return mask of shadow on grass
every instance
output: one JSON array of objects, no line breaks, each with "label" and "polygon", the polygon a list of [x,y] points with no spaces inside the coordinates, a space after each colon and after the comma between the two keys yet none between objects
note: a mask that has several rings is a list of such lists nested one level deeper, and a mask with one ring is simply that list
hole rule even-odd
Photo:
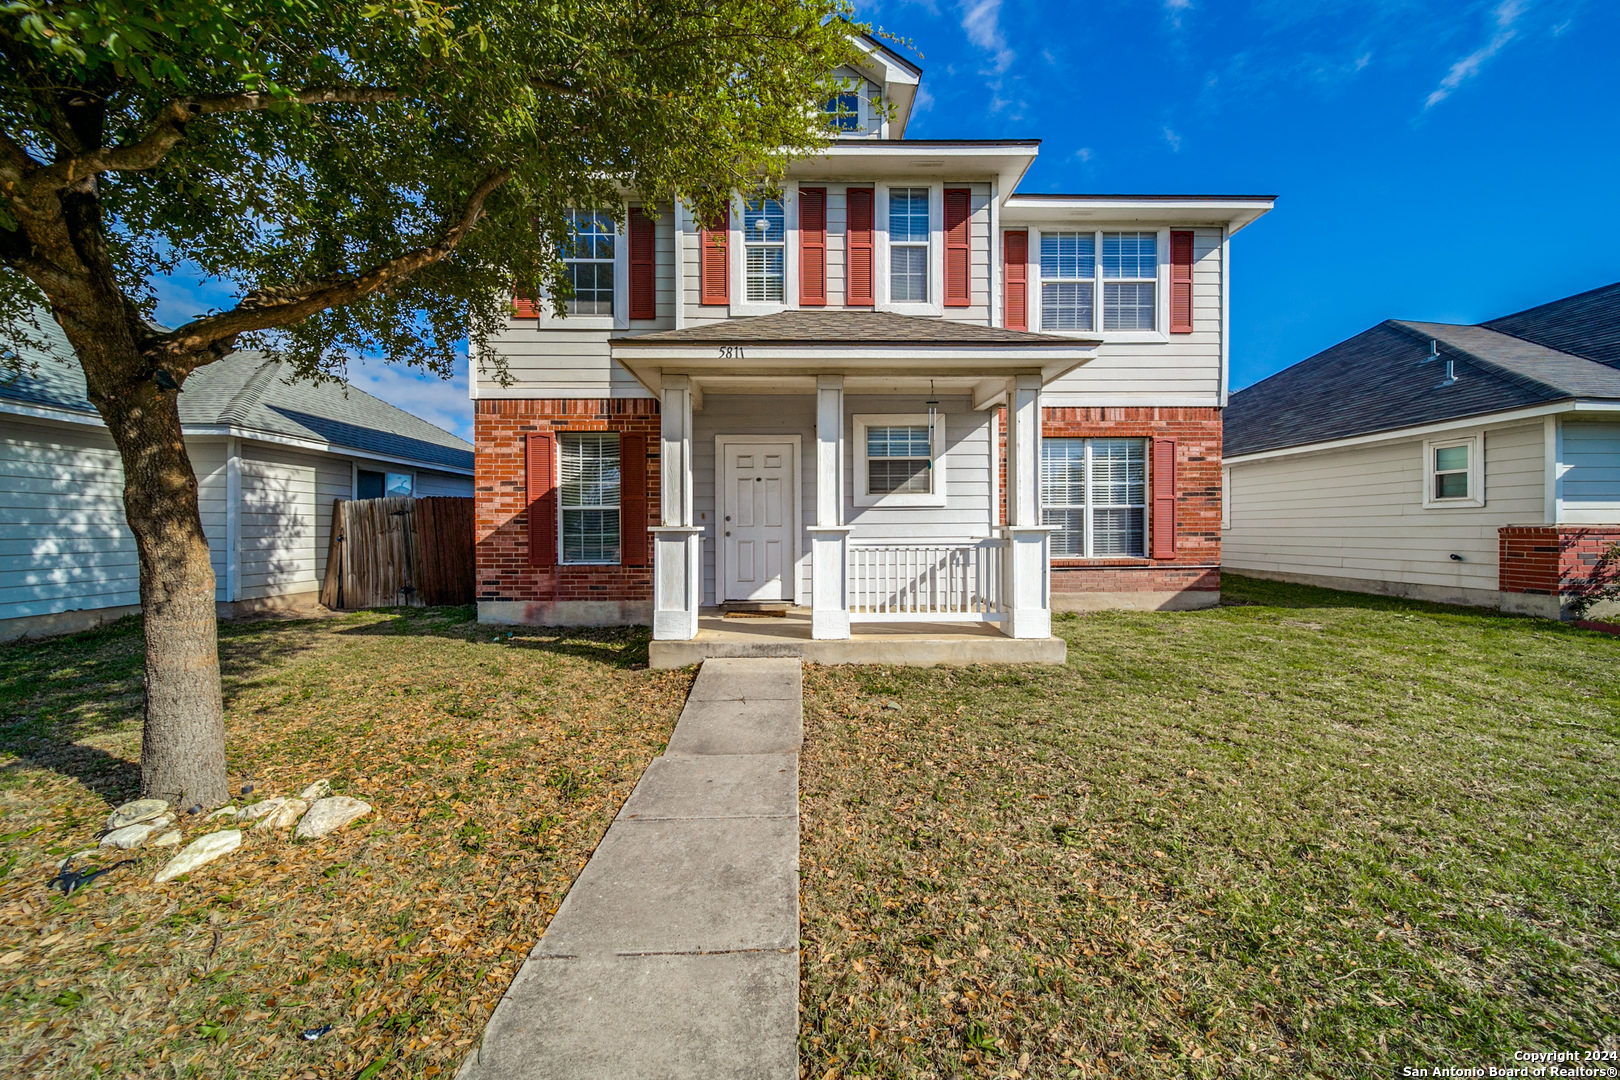
[{"label": "shadow on grass", "polygon": [[14,760],[0,766],[0,787],[10,787],[22,782],[29,771],[45,770],[75,780],[105,803],[109,811],[130,800],[139,797],[141,770],[139,762],[120,757],[98,748],[77,743],[69,743],[50,746],[32,753],[24,753]]},{"label": "shadow on grass", "polygon": [[412,608],[378,609],[371,613],[386,617],[337,632],[344,636],[436,636],[469,641],[500,641],[511,647],[601,663],[620,669],[634,669],[647,664],[650,632],[646,626],[601,627],[548,627],[478,624],[473,606],[458,608]]}]

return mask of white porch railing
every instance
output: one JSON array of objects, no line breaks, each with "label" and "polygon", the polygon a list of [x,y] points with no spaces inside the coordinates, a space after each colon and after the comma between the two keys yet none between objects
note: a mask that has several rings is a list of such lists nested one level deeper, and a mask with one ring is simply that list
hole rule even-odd
[{"label": "white porch railing", "polygon": [[918,544],[899,542],[851,542],[848,547],[847,592],[850,621],[938,621],[943,622],[1000,621],[1006,618],[1001,596],[1005,540],[987,539],[973,542],[952,544]]}]

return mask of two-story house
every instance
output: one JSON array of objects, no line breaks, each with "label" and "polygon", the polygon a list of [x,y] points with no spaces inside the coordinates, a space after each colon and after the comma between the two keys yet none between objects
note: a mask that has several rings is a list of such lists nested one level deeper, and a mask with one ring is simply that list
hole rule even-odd
[{"label": "two-story house", "polygon": [[778,200],[738,193],[724,221],[696,221],[688,208],[626,195],[624,214],[578,209],[566,317],[554,317],[550,302],[518,304],[498,345],[512,380],[503,386],[474,358],[479,613],[482,620],[556,625],[652,623],[656,641],[694,641],[711,611],[749,605],[791,606],[804,640],[857,642],[878,623],[980,624],[977,637],[1049,642],[1052,610],[1197,607],[1218,602],[1222,407],[1227,393],[1231,237],[1274,205],[1271,196],[1019,195],[1040,143],[1027,139],[921,140],[904,137],[921,70],[877,41],[863,38],[861,63],[840,73],[848,92],[828,105],[835,142],[791,167]]}]

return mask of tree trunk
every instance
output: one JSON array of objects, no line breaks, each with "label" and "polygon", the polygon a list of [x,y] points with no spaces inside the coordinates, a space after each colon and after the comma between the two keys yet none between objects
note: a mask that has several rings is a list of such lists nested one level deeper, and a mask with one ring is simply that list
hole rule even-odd
[{"label": "tree trunk", "polygon": [[185,805],[218,805],[228,800],[215,601],[215,578],[198,508],[197,483],[181,431],[176,392],[159,387],[124,318],[97,319],[87,326],[58,309],[58,316],[85,369],[90,396],[113,437],[125,469],[125,516],[137,542],[145,643],[145,714],[142,745],[142,795]]}]

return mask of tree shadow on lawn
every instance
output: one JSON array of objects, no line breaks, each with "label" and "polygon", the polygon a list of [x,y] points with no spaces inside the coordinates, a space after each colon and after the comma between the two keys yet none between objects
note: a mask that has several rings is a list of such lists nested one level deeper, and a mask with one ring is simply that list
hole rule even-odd
[{"label": "tree shadow on lawn", "polygon": [[473,607],[459,608],[412,608],[378,609],[374,612],[388,617],[337,632],[343,636],[395,636],[418,635],[439,636],[464,641],[501,642],[512,648],[539,651],[559,656],[596,662],[622,670],[632,670],[647,666],[650,631],[645,625],[595,628],[478,624]]},{"label": "tree shadow on lawn", "polygon": [[139,796],[141,773],[140,763],[99,748],[78,743],[67,743],[47,747],[33,753],[24,753],[0,766],[0,791],[26,783],[30,772],[45,770],[76,781],[88,792],[105,803],[108,811]]}]

